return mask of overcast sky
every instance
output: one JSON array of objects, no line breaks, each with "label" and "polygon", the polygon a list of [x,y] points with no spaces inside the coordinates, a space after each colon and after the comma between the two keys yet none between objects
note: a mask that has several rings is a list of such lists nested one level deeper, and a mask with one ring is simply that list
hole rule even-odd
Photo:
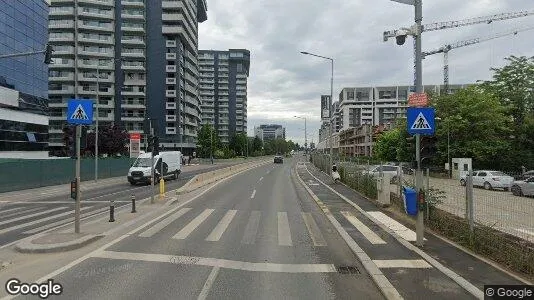
[{"label": "overcast sky", "polygon": [[[407,40],[405,46],[396,46],[394,39],[383,43],[382,36],[383,31],[413,25],[413,6],[385,0],[230,0],[208,0],[208,20],[199,24],[199,49],[226,50],[230,48],[245,48],[251,51],[251,64],[248,89],[248,133],[253,136],[253,126],[264,123],[276,123],[287,126],[287,137],[302,144],[304,137],[304,121],[292,117],[296,115],[308,117],[308,139],[317,142],[320,111],[320,94],[330,94],[330,61],[298,53],[306,51],[333,58],[335,62],[334,79],[334,101],[338,99],[340,88],[375,85],[407,85],[413,83],[412,40]],[[512,54],[530,56],[534,55],[534,30],[450,51],[449,58],[451,83],[469,83],[481,79],[490,79],[489,67],[503,65],[503,58]],[[441,21],[457,20],[506,12],[525,11],[534,11],[534,0],[426,0],[423,5],[423,24]],[[423,51],[438,48],[443,44],[476,37],[483,37],[516,29],[534,26],[534,16],[492,23],[424,33],[423,38]],[[437,54],[426,58],[423,67],[423,84],[438,84],[443,82],[442,71],[443,55]]]}]

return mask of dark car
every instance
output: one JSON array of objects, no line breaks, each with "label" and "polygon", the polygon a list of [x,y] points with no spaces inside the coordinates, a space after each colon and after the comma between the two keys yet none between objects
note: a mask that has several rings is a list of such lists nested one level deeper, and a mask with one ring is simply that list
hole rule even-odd
[{"label": "dark car", "polygon": [[281,156],[275,156],[274,159],[274,163],[283,163],[283,157]]}]

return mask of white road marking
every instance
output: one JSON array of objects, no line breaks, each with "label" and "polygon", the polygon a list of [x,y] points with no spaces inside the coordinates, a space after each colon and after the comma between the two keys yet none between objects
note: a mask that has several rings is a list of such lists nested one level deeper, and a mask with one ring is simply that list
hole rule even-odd
[{"label": "white road marking", "polygon": [[[74,199],[73,201],[15,201],[9,202],[12,204],[73,204],[75,203]],[[83,202],[82,203],[108,203],[111,201],[107,200],[103,200],[87,201],[90,199],[85,199],[81,201]],[[124,201],[115,201],[115,203],[131,203],[131,201],[127,201],[123,200]]]},{"label": "white road marking", "polygon": [[280,246],[292,246],[292,242],[287,212],[279,212],[277,213],[278,219],[278,242]]},{"label": "white road marking", "polygon": [[261,213],[260,211],[252,211],[245,229],[244,235],[242,240],[241,243],[246,244],[254,244],[259,225]]},{"label": "white road marking", "polygon": [[339,212],[366,238],[371,244],[386,244],[386,242],[382,239],[375,233],[348,211],[343,211]]},{"label": "white road marking", "polygon": [[206,209],[181,230],[171,238],[176,239],[184,239],[188,237],[197,227],[209,217],[214,210],[215,209]]},{"label": "white road marking", "polygon": [[250,198],[253,199],[255,197],[256,191],[257,190],[253,190],[253,192]]},{"label": "white road marking", "polygon": [[220,269],[219,267],[214,267],[210,273],[197,299],[202,300],[206,299],[213,284],[217,276]]},{"label": "white road marking", "polygon": [[170,216],[159,222],[146,230],[140,234],[139,233],[139,237],[150,237],[157,233],[174,221],[192,209],[190,208],[183,208],[181,209]]},{"label": "white road marking", "polygon": [[[10,227],[0,230],[0,234],[27,227],[54,219],[72,214],[74,214],[74,210],[70,211],[55,215],[56,214],[54,214],[48,217],[40,219],[35,220],[30,222],[26,222],[21,224]],[[85,211],[92,208],[93,207],[85,207],[81,209],[81,212]],[[66,220],[61,220],[64,221]]]},{"label": "white road marking", "polygon": [[259,272],[295,273],[333,273],[338,272],[333,264],[289,264],[267,263],[262,262],[258,263],[231,260],[215,258],[210,258],[186,256],[176,256],[160,254],[135,253],[129,252],[104,251],[100,251],[91,256],[92,257],[112,259],[141,261],[154,262],[160,262],[178,264],[196,265],[248,271]]},{"label": "white road marking", "polygon": [[301,212],[305,224],[308,230],[310,236],[314,244],[314,246],[326,246],[326,242],[322,234],[311,213],[309,213]]},{"label": "white road marking", "polygon": [[264,177],[261,177],[258,182],[263,180]]},{"label": "white road marking", "polygon": [[407,241],[416,241],[416,233],[390,217],[381,212],[377,211],[369,211],[367,213],[379,222],[383,224],[389,228],[393,231],[398,235]]},{"label": "white road marking", "polygon": [[208,241],[219,241],[225,231],[235,216],[237,212],[237,210],[229,210],[224,216],[205,240]]},{"label": "white road marking", "polygon": [[29,213],[37,210],[41,210],[42,208],[43,207],[38,207],[36,208],[28,209],[28,210],[12,212],[8,214],[4,215],[2,215],[2,218],[8,218],[13,216],[18,215],[22,213]]},{"label": "white road marking", "polygon": [[516,228],[515,230],[520,232],[528,234],[534,236],[534,231],[531,231],[526,229],[520,228]]},{"label": "white road marking", "polygon": [[21,220],[28,219],[37,216],[41,215],[46,214],[60,210],[66,209],[68,207],[61,207],[53,209],[52,209],[28,215],[26,215],[16,218],[0,222],[0,225],[9,224],[7,223],[15,222]]},{"label": "white road marking", "polygon": [[[56,226],[65,225],[73,221],[63,219],[56,222],[50,223],[46,225],[39,227],[23,232],[23,234],[33,234]],[[92,212],[91,213],[96,215],[97,214],[101,212],[109,210],[109,208],[103,208]],[[71,229],[67,229],[69,230],[60,231],[63,233],[69,233],[73,230]],[[83,223],[83,225],[93,224],[91,222],[89,223]]]},{"label": "white road marking", "polygon": [[415,259],[413,260],[373,260],[373,261],[377,266],[379,268],[432,268],[432,267],[429,263],[422,259]]},{"label": "white road marking", "polygon": [[0,212],[2,213],[6,213],[12,211],[19,210],[24,208],[26,207],[14,207],[16,208],[7,209]]}]

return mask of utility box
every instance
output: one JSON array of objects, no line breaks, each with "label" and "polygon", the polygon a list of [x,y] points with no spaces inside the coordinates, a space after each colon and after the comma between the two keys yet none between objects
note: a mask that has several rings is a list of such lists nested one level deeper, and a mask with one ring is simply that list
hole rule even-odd
[{"label": "utility box", "polygon": [[377,193],[378,191],[377,199],[380,204],[384,206],[389,206],[390,204],[390,182],[393,176],[390,174],[382,173],[382,176],[377,177]]},{"label": "utility box", "polygon": [[473,168],[472,167],[472,158],[452,158],[452,178],[458,180],[462,177],[464,177],[468,174],[468,170]]}]

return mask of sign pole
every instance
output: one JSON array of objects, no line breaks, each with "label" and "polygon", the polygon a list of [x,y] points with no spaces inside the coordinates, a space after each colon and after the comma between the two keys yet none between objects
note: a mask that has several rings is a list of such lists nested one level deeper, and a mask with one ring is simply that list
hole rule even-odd
[{"label": "sign pole", "polygon": [[75,213],[75,233],[80,233],[80,209],[81,205],[80,184],[80,148],[81,126],[83,125],[77,125],[76,128],[76,190]]}]

